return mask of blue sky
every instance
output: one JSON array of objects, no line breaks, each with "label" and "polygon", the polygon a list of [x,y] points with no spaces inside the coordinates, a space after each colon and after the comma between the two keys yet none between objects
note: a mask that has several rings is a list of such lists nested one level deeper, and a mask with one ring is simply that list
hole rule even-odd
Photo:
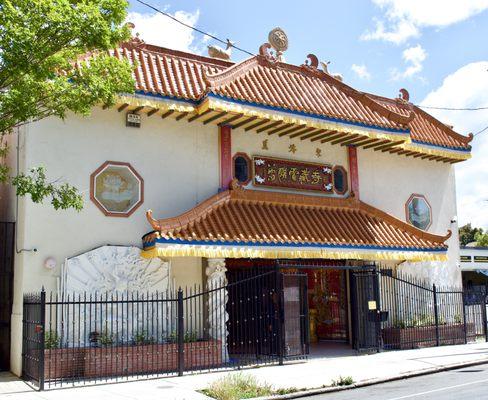
[{"label": "blue sky", "polygon": [[[488,106],[488,0],[393,0],[297,1],[189,1],[168,2],[157,0],[144,0],[154,6],[172,14],[188,23],[224,39],[229,38],[248,51],[257,53],[259,46],[266,41],[268,32],[276,26],[282,27],[289,37],[289,48],[285,54],[286,62],[301,65],[309,53],[313,53],[322,61],[330,61],[329,70],[334,73],[341,73],[346,83],[358,89],[395,98],[400,88],[406,88],[410,93],[410,100],[418,104],[453,107]],[[473,159],[456,166],[459,218],[460,223],[471,222],[488,228],[488,131],[474,138]],[[146,42],[206,54],[206,44],[218,44],[189,29],[178,25],[135,1],[131,0],[129,20],[135,23],[135,29]],[[459,133],[477,132],[488,125],[488,110],[459,112],[429,111],[445,122],[451,123]],[[249,56],[234,50],[232,56],[233,61],[239,61]]]}]

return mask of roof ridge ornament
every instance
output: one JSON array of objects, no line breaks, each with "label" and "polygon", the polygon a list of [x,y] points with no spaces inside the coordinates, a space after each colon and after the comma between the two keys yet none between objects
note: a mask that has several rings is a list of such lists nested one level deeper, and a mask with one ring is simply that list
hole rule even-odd
[{"label": "roof ridge ornament", "polygon": [[401,88],[399,91],[399,95],[398,99],[407,103],[409,102],[410,97],[409,93],[406,88]]},{"label": "roof ridge ornament", "polygon": [[276,52],[276,57],[277,61],[282,62],[283,60],[282,56],[283,52],[287,50],[289,43],[288,38],[284,30],[280,27],[276,27],[269,32],[268,36],[268,40],[269,44],[273,47]]},{"label": "roof ridge ornament", "polygon": [[271,51],[272,47],[270,43],[266,42],[259,47],[259,56],[263,59],[273,64],[278,62],[279,61],[277,56],[275,52]]},{"label": "roof ridge ornament", "polygon": [[207,46],[208,50],[208,53],[209,57],[214,58],[221,59],[226,61],[230,61],[232,53],[232,48],[235,46],[236,42],[234,42],[228,39],[226,39],[226,48],[224,49],[221,47],[217,45],[209,45]]},{"label": "roof ridge ornament", "polygon": [[[144,48],[146,43],[139,36],[139,32],[135,32],[135,36],[131,36],[131,37],[126,43],[126,47],[131,50],[135,50],[137,49]],[[127,26],[131,31],[132,32],[135,28],[135,24],[131,22],[127,22],[126,24]]]}]

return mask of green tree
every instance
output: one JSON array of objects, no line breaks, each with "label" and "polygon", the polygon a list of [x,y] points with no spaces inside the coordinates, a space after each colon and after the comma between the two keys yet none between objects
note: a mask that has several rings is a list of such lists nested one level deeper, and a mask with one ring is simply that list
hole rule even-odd
[{"label": "green tree", "polygon": [[477,246],[482,247],[488,247],[488,233],[484,233],[478,232],[475,236],[475,240],[477,244]]},{"label": "green tree", "polygon": [[15,127],[51,116],[65,118],[68,112],[87,116],[94,105],[111,105],[115,103],[117,93],[129,93],[135,90],[129,63],[109,56],[107,51],[128,38],[130,34],[128,26],[124,23],[127,14],[128,0],[1,0],[0,5],[0,183],[15,185],[18,195],[23,196],[29,195],[34,202],[41,202],[48,198],[55,209],[73,208],[79,210],[83,207],[82,198],[77,189],[67,183],[47,182],[46,172],[42,166],[16,176],[6,165],[6,157],[9,150],[6,139]]},{"label": "green tree", "polygon": [[461,245],[465,246],[469,243],[476,241],[475,237],[478,233],[482,234],[484,229],[480,228],[473,228],[470,223],[467,224],[459,228],[459,237]]}]

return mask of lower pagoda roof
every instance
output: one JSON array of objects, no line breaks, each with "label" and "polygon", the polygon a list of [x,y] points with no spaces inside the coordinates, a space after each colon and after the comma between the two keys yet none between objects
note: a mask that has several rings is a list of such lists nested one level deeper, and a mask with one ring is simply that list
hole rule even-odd
[{"label": "lower pagoda roof", "polygon": [[255,190],[247,190],[239,187],[216,194],[187,212],[176,217],[157,220],[153,218],[151,210],[146,214],[154,230],[143,237],[144,246],[143,257],[189,256],[239,258],[315,258],[381,260],[439,261],[446,260],[447,246],[445,242],[451,235],[450,231],[443,236],[425,232],[355,198],[332,198]]}]

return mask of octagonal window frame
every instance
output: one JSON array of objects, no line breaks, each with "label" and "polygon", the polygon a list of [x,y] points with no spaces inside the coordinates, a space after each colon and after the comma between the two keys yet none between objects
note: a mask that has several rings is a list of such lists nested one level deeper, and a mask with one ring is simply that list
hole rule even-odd
[{"label": "octagonal window frame", "polygon": [[[124,217],[126,218],[132,215],[144,202],[144,181],[142,177],[129,162],[109,161],[105,161],[102,165],[95,170],[90,176],[90,199],[105,216],[114,217]],[[111,211],[106,208],[101,201],[98,200],[95,193],[96,187],[96,178],[109,167],[119,167],[117,168],[125,167],[136,179],[139,183],[139,199],[133,204],[131,208],[123,212]]]},{"label": "octagonal window frame", "polygon": [[[247,185],[251,182],[252,178],[252,161],[248,154],[244,152],[236,152],[233,157],[232,160],[232,178],[238,180],[239,184],[240,185],[245,186]],[[245,159],[247,166],[247,179],[244,181],[239,181],[236,176],[236,172],[235,163],[238,157]]]},{"label": "octagonal window frame", "polygon": [[[405,209],[406,219],[407,223],[418,229],[425,231],[429,231],[427,230],[432,226],[433,220],[433,215],[432,208],[430,204],[425,195],[420,194],[416,193],[412,193],[408,199],[405,204]],[[426,204],[429,210],[429,224],[424,228],[422,228],[418,227],[411,222],[410,215],[409,206],[411,202],[412,202],[414,198],[419,198],[423,200]]]}]

